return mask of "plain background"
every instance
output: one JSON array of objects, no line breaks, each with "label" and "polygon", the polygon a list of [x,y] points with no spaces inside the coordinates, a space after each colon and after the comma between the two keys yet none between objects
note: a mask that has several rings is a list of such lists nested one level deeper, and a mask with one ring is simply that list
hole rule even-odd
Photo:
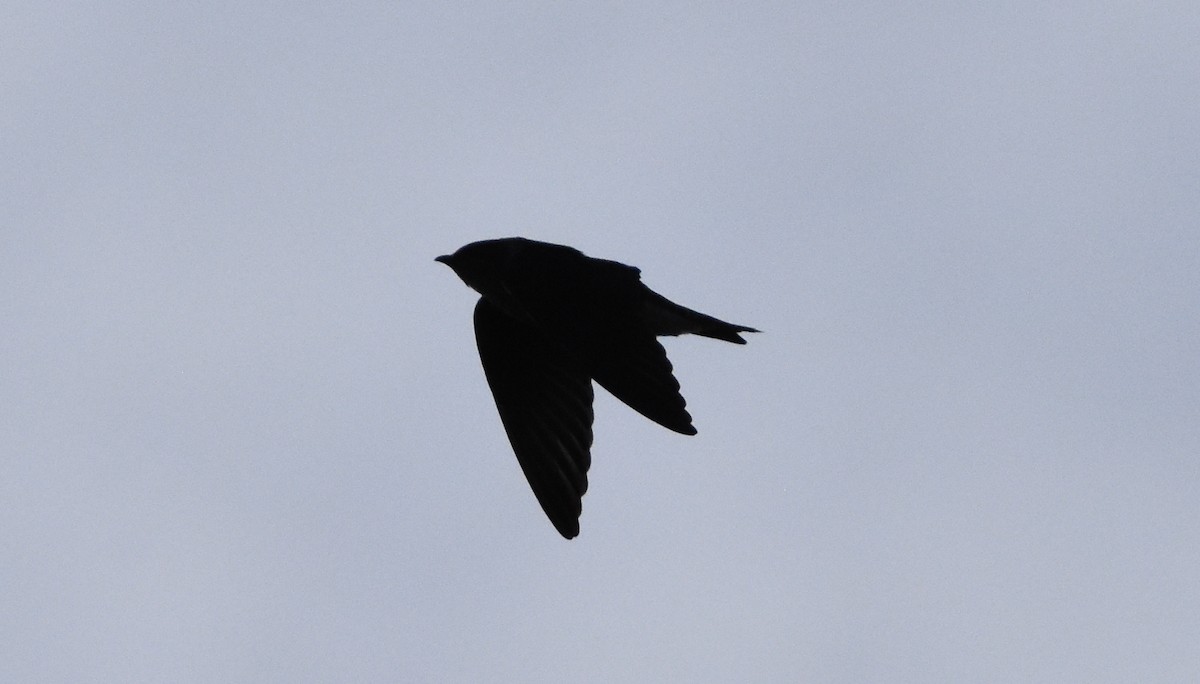
[{"label": "plain background", "polygon": [[[101,3],[16,1],[0,10],[0,676],[9,682],[782,681],[839,682],[1180,682],[1200,680],[1200,7],[1194,2],[934,3]],[[564,542],[544,518],[513,459],[479,367],[470,324],[474,295],[435,258],[473,240],[511,235],[554,241],[639,266],[649,286],[690,307],[764,330],[743,348],[698,338],[665,340],[700,434],[688,439],[657,427],[601,392],[581,537]]]}]

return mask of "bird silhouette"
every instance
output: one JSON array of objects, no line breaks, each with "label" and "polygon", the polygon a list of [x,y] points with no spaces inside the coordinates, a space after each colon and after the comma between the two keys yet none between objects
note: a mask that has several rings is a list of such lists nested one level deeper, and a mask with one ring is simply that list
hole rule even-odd
[{"label": "bird silhouette", "polygon": [[475,307],[474,325],[481,362],[503,424],[521,468],[545,514],[565,539],[577,537],[591,456],[593,412],[593,380],[631,408],[664,427],[687,436],[697,434],[666,353],[656,337],[693,334],[745,345],[741,332],[759,332],[751,327],[731,324],[671,302],[642,284],[639,269],[618,262],[589,257],[571,247],[515,237],[473,242],[450,254],[437,257],[481,296]]}]

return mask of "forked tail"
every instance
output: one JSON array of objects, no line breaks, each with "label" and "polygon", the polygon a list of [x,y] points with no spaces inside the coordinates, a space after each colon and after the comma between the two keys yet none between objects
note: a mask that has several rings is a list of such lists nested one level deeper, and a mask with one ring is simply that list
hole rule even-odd
[{"label": "forked tail", "polygon": [[743,345],[747,342],[739,333],[760,331],[751,327],[732,324],[679,305],[650,290],[647,300],[645,315],[648,323],[655,334],[659,336],[674,336],[684,334],[694,334]]}]

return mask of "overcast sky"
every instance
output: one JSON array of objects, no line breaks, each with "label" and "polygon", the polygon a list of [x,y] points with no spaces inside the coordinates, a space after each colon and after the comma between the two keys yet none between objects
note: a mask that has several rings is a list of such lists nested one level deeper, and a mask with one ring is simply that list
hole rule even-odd
[{"label": "overcast sky", "polygon": [[[1200,4],[1191,2],[913,3],[65,3],[7,2],[0,14],[0,674],[4,682],[792,681],[821,682],[1182,682],[1200,679]],[[674,435],[598,390],[591,481],[577,540],[564,541],[543,516],[513,457],[480,369],[470,322],[475,295],[433,258],[474,240],[512,235],[558,242],[640,267],[649,286],[684,305],[765,331],[744,347],[693,337],[665,340],[700,434]]]}]

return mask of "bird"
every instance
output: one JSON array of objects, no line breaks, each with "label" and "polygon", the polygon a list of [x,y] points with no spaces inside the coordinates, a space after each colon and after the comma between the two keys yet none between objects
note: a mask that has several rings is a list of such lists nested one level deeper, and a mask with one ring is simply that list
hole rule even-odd
[{"label": "bird", "polygon": [[638,268],[614,261],[590,257],[573,247],[517,237],[475,241],[434,260],[450,267],[465,284],[481,295],[474,309],[474,330],[481,363],[503,425],[520,466],[540,506],[557,531],[566,539],[577,537],[593,442],[593,381],[641,415],[670,430],[685,435],[697,434],[672,367],[657,337],[693,334],[737,344],[747,343],[740,333],[760,332],[751,327],[729,323],[672,302],[643,284]]}]

